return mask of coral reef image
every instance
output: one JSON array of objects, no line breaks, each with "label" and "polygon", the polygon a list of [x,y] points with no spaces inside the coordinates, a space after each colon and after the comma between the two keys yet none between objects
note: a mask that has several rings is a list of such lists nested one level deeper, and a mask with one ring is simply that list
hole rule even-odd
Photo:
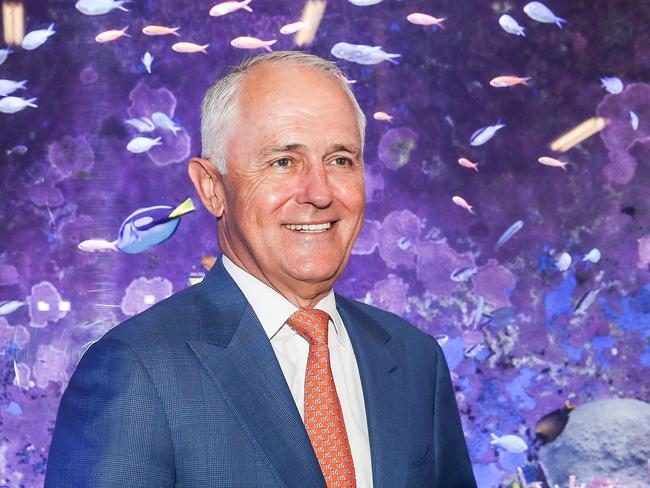
[{"label": "coral reef image", "polygon": [[188,159],[201,154],[200,105],[208,85],[246,58],[273,50],[299,50],[318,55],[339,65],[367,118],[364,154],[366,205],[364,224],[348,264],[334,288],[340,294],[395,313],[438,340],[449,366],[478,488],[505,487],[650,488],[650,74],[650,1],[585,0],[530,2],[523,0],[246,0],[237,2],[161,0],[3,0],[0,46],[0,488],[42,487],[58,404],[84,351],[115,325],[201,280],[220,254],[215,219],[203,206],[187,174]]}]

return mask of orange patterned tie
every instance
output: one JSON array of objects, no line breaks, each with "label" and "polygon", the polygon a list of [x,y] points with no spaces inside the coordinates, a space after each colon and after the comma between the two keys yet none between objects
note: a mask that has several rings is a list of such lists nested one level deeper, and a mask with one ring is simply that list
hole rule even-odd
[{"label": "orange patterned tie", "polygon": [[329,314],[316,308],[298,309],[286,322],[299,334],[310,343],[305,380],[304,407],[304,424],[318,460],[328,488],[356,488],[355,472],[343,416],[331,369],[328,345],[328,328]]}]

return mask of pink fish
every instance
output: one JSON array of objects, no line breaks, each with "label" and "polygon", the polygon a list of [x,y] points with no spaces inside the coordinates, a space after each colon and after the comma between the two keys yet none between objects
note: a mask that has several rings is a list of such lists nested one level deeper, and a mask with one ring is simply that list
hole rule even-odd
[{"label": "pink fish", "polygon": [[565,162],[558,160],[554,158],[544,156],[539,158],[538,161],[541,164],[553,167],[557,167],[561,168],[566,171],[566,168],[567,162]]},{"label": "pink fish", "polygon": [[412,13],[407,16],[407,21],[417,25],[423,25],[427,26],[434,25],[439,27],[444,28],[443,22],[448,18],[437,18],[433,16],[427,14],[421,13]]},{"label": "pink fish", "polygon": [[393,117],[390,115],[384,112],[377,112],[373,114],[373,118],[376,120],[381,121],[392,122]]},{"label": "pink fish", "polygon": [[470,213],[475,214],[475,213],[472,206],[468,204],[468,202],[463,198],[459,196],[452,196],[452,201],[457,205],[469,211]]},{"label": "pink fish", "polygon": [[269,47],[277,42],[277,40],[264,41],[260,39],[253,37],[241,36],[243,37],[238,37],[232,40],[230,44],[234,47],[242,49],[255,49],[262,48],[271,51],[273,50]]},{"label": "pink fish", "polygon": [[462,166],[468,168],[473,169],[477,172],[479,171],[478,168],[478,163],[475,163],[466,158],[462,157],[458,159],[458,163]]},{"label": "pink fish", "polygon": [[250,12],[254,11],[247,5],[252,1],[250,0],[245,0],[241,1],[228,1],[217,4],[213,6],[209,12],[209,16],[214,16],[216,17],[225,15],[236,11],[242,9]]},{"label": "pink fish", "polygon": [[507,75],[503,76],[499,76],[494,78],[490,81],[490,85],[494,87],[508,87],[513,86],[518,84],[522,84],[527,85],[527,82],[532,78],[528,77],[522,77]]},{"label": "pink fish", "polygon": [[131,37],[131,36],[125,33],[129,26],[127,26],[120,30],[116,29],[105,31],[99,34],[95,37],[95,41],[99,43],[104,43],[112,41],[124,36]]},{"label": "pink fish", "polygon": [[201,45],[189,42],[179,42],[172,45],[172,49],[176,52],[183,53],[195,53],[202,52],[205,54],[207,54],[206,48],[210,45],[209,44]]},{"label": "pink fish", "polygon": [[310,27],[308,23],[301,21],[285,24],[280,30],[280,34],[287,35],[293,34],[299,31]]},{"label": "pink fish", "polygon": [[156,25],[149,25],[143,28],[142,32],[146,35],[152,36],[174,34],[172,35],[181,36],[177,32],[181,27],[174,27],[172,28],[164,26]]}]

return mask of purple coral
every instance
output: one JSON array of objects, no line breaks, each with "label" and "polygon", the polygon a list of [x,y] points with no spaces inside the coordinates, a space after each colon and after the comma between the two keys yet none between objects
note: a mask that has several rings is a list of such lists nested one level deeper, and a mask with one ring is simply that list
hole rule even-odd
[{"label": "purple coral", "polygon": [[424,285],[427,291],[433,294],[447,294],[453,292],[458,285],[458,282],[452,280],[451,275],[456,270],[472,266],[474,262],[472,258],[458,253],[448,245],[446,241],[421,241],[414,250],[417,254],[417,277]]},{"label": "purple coral", "polygon": [[48,322],[55,322],[66,316],[69,309],[69,302],[64,302],[55,286],[50,281],[43,281],[31,287],[31,295],[27,296],[27,300],[31,321],[29,325],[36,328],[41,328],[46,327]]},{"label": "purple coral", "polygon": [[487,264],[479,268],[477,273],[471,280],[476,294],[482,297],[495,308],[510,306],[510,295],[516,284],[516,278],[513,273],[493,259],[489,259]]},{"label": "purple coral", "polygon": [[159,301],[171,295],[172,293],[172,285],[170,281],[161,277],[157,277],[150,279],[143,277],[139,277],[131,282],[126,289],[121,304],[121,309],[124,314],[130,316],[140,313]]},{"label": "purple coral", "polygon": [[0,317],[0,356],[4,356],[7,346],[12,343],[21,350],[28,344],[30,337],[28,329],[21,325],[11,326],[7,320],[3,317]]},{"label": "purple coral", "polygon": [[366,220],[363,225],[362,229],[356,241],[352,250],[352,254],[359,255],[366,255],[372,253],[378,245],[381,227],[381,223],[373,220]]},{"label": "purple coral", "polygon": [[18,274],[17,269],[12,265],[4,264],[0,266],[0,286],[7,285],[12,285],[18,282]]},{"label": "purple coral", "polygon": [[370,294],[372,304],[378,307],[392,312],[398,315],[403,315],[407,309],[407,302],[409,286],[402,278],[393,274],[389,274],[388,278],[377,282]]},{"label": "purple coral", "polygon": [[34,379],[37,386],[45,389],[50,381],[68,381],[67,367],[69,360],[65,352],[51,345],[39,345],[35,362],[32,368]]},{"label": "purple coral", "polygon": [[399,127],[401,128],[390,129],[383,135],[379,143],[378,152],[379,158],[385,165],[389,169],[396,170],[402,167],[408,163],[410,159],[410,153],[415,148],[418,137],[417,133],[408,127]]},{"label": "purple coral", "polygon": [[93,167],[94,161],[94,153],[86,138],[82,135],[74,137],[66,135],[61,140],[54,143],[49,146],[48,157],[49,160],[63,178],[67,178],[78,172],[88,171]]},{"label": "purple coral", "polygon": [[415,267],[415,249],[414,245],[417,241],[420,235],[422,224],[420,218],[409,210],[403,210],[401,211],[394,211],[386,215],[381,225],[381,231],[379,234],[379,251],[380,255],[388,267],[392,268],[396,268],[401,265],[411,268]]}]

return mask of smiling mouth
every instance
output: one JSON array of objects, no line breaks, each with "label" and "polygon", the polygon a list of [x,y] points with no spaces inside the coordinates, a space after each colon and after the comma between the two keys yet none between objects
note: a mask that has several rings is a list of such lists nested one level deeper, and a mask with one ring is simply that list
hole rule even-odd
[{"label": "smiling mouth", "polygon": [[322,233],[327,231],[332,228],[337,221],[328,222],[317,224],[281,224],[287,229],[304,233]]}]

